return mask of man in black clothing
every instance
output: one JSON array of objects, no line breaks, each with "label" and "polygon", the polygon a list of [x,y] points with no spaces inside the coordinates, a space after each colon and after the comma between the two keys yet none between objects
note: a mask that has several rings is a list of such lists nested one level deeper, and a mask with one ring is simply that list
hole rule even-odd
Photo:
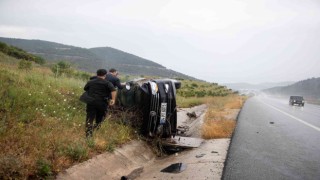
[{"label": "man in black clothing", "polygon": [[[110,82],[105,80],[107,72],[105,69],[99,69],[97,72],[97,78],[91,79],[93,80],[88,81],[84,88],[85,91],[88,91],[89,96],[93,97],[95,100],[93,103],[87,104],[86,113],[87,111],[86,124],[86,135],[87,137],[91,137],[94,129],[95,129],[99,128],[106,115],[108,106],[108,102],[107,100],[111,93],[111,99],[109,103],[110,106],[113,106],[115,103],[116,92],[114,86]],[[93,122],[95,118],[95,124],[94,126]]]},{"label": "man in black clothing", "polygon": [[107,75],[106,80],[110,81],[114,86],[115,87],[116,87],[120,90],[124,88],[124,84],[123,86],[120,82],[120,79],[116,76],[118,76],[118,73],[116,69],[112,68],[113,69],[110,69],[108,74]]}]

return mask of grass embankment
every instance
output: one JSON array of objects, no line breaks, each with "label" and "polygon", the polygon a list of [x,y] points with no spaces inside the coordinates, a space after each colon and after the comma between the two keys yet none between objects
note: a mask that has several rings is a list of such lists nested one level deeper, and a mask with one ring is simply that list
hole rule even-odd
[{"label": "grass embankment", "polygon": [[236,95],[228,95],[230,96],[221,97],[217,97],[209,99],[207,99],[208,103],[208,109],[205,118],[204,123],[202,126],[202,136],[204,139],[221,138],[230,138],[234,130],[236,123],[236,119],[238,112],[239,109],[241,109],[246,99],[245,97]]},{"label": "grass embankment", "polygon": [[83,91],[84,81],[72,78],[61,77],[55,78],[50,69],[39,66],[33,65],[34,67],[29,71],[18,69],[18,60],[0,53],[0,147],[0,179],[16,178],[20,179],[31,178],[44,178],[53,175],[77,162],[83,161],[98,153],[105,151],[112,151],[118,145],[129,141],[134,135],[132,128],[115,122],[116,120],[112,117],[106,120],[98,131],[94,135],[93,140],[86,140],[84,131],[85,127],[85,105],[78,100]]}]

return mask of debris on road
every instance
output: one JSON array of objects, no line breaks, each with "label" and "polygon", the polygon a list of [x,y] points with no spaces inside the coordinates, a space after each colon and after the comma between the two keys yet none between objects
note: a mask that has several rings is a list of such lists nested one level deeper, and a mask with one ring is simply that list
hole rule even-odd
[{"label": "debris on road", "polygon": [[203,153],[199,155],[196,155],[196,158],[200,158],[204,156],[206,154]]},{"label": "debris on road", "polygon": [[179,173],[185,170],[187,166],[186,164],[182,163],[174,163],[176,164],[171,164],[171,165],[161,170],[161,172],[170,173]]},{"label": "debris on road", "polygon": [[190,113],[188,111],[187,116],[190,118],[197,118],[197,116],[195,112],[194,111]]}]

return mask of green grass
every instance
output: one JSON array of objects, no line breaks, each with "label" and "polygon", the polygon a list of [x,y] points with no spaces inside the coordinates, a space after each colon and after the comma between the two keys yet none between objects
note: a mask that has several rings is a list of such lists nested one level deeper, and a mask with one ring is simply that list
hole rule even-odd
[{"label": "green grass", "polygon": [[18,69],[18,60],[0,53],[0,150],[0,179],[13,178],[24,179],[29,177],[44,178],[56,174],[66,168],[77,162],[83,161],[101,152],[109,151],[119,145],[131,140],[135,137],[133,129],[120,123],[122,120],[113,115],[106,120],[98,131],[94,134],[94,138],[89,143],[85,136],[85,105],[79,101],[79,96],[82,94],[85,81],[73,78],[63,77],[55,78],[50,69],[33,64],[33,68],[29,71]]}]

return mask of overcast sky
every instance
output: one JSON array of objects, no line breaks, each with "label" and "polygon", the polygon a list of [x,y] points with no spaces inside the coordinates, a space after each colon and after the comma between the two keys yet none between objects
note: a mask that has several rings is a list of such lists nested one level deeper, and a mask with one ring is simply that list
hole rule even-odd
[{"label": "overcast sky", "polygon": [[161,64],[168,68],[211,82],[225,83],[238,82],[258,83],[263,82],[295,81],[315,77],[320,77],[320,0],[196,0],[73,0],[0,0],[0,36],[5,37],[46,40],[60,43],[88,48],[106,46],[125,51]]}]

